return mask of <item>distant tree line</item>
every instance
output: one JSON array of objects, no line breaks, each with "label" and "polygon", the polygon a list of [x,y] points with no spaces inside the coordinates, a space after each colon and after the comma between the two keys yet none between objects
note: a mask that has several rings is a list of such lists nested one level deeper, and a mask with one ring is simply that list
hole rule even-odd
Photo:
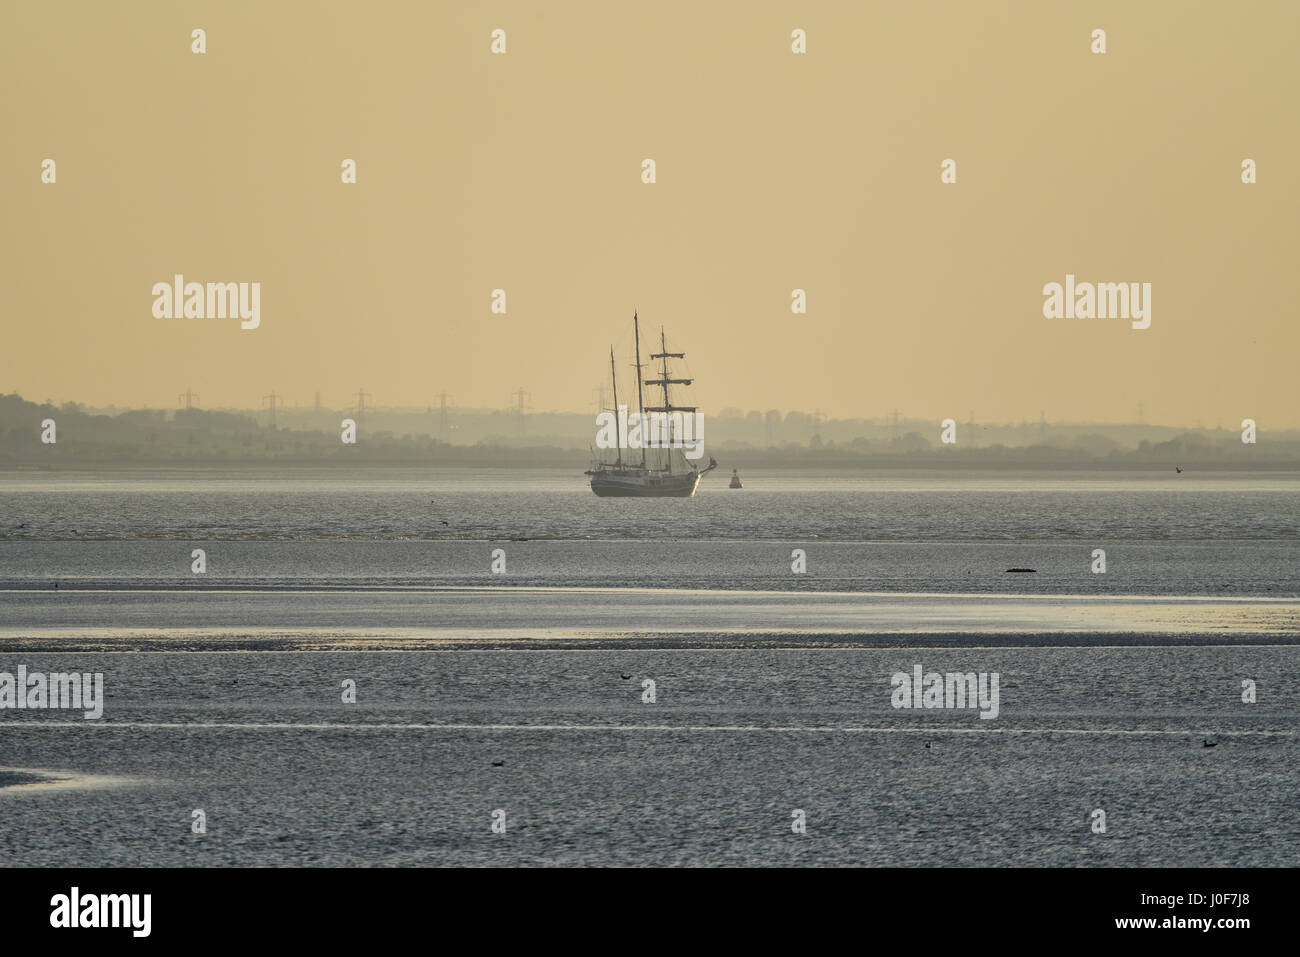
[{"label": "distant tree line", "polygon": [[[337,429],[275,427],[259,422],[254,414],[194,409],[90,412],[71,402],[58,406],[30,402],[16,395],[0,395],[0,468],[37,468],[285,465],[525,467],[585,468],[589,450],[562,436],[550,441],[536,435],[527,443],[497,436],[471,444],[452,444],[426,434],[371,428],[372,422],[401,422],[400,417],[359,415],[357,444],[344,444]],[[1109,436],[1076,428],[1033,444],[1011,445],[968,437],[952,445],[941,445],[937,428],[931,438],[914,429],[896,437],[824,438],[819,430],[805,442],[738,441],[725,437],[725,419],[704,437],[707,452],[729,468],[948,468],[1002,469],[1029,468],[1146,469],[1162,468],[1291,470],[1300,467],[1300,438],[1294,432],[1273,436],[1263,432],[1255,445],[1243,444],[1237,432],[1185,432],[1155,441],[1144,439],[1126,448]],[[45,420],[55,421],[54,443],[42,441]]]}]

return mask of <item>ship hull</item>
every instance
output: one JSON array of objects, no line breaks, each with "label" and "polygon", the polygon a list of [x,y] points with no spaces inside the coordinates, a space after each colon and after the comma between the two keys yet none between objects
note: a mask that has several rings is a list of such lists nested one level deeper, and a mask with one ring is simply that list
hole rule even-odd
[{"label": "ship hull", "polygon": [[656,477],[605,475],[593,475],[591,479],[591,488],[596,495],[603,497],[692,497],[695,493],[701,477],[699,473],[690,472],[686,473]]}]

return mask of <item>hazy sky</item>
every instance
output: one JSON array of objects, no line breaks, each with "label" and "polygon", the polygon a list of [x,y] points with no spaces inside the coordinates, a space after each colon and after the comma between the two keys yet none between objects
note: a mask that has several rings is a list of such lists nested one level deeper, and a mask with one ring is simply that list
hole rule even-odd
[{"label": "hazy sky", "polygon": [[[1300,336],[1293,278],[1300,248],[1299,4],[902,2],[528,2],[510,3],[158,2],[5,4],[0,11],[0,215],[4,220],[0,389],[32,398],[171,407],[188,386],[208,405],[256,406],[273,388],[289,402],[344,407],[361,387],[380,405],[424,405],[446,390],[458,406],[505,407],[521,386],[536,410],[591,410],[615,343],[628,389],[632,309],[688,356],[700,408],[818,409],[831,416],[933,415],[986,420],[1134,420],[1139,401],[1149,422],[1300,427]],[[154,318],[152,286],[178,273],[195,282],[261,282],[261,327],[247,331],[231,320]],[[1080,281],[1152,283],[1152,326],[1136,331],[1123,319],[1044,319],[1042,287],[1070,273]],[[807,290],[808,314],[791,314],[792,289]],[[1258,184],[1241,184],[1241,161],[1258,162]],[[344,158],[357,160],[357,184],[339,182]],[[939,182],[944,158],[957,160],[957,184]],[[492,29],[506,30],[507,54],[490,53]],[[791,53],[792,29],[807,30],[807,54]],[[490,313],[493,289],[506,290],[507,315]],[[192,29],[206,29],[207,53],[191,53]],[[641,183],[642,159],[656,160],[657,183]],[[57,161],[57,183],[41,183],[43,159]],[[1108,53],[1090,52],[1096,28],[1105,29]]]}]

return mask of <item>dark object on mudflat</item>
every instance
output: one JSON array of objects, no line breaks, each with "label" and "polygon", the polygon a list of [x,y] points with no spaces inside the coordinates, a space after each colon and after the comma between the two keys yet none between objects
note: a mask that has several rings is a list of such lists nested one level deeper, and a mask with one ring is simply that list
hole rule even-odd
[{"label": "dark object on mudflat", "polygon": [[622,674],[621,672],[621,678],[624,680],[628,680],[632,678],[632,674]]},{"label": "dark object on mudflat", "polygon": [[1011,568],[1006,570],[1007,573],[1036,573],[1036,569],[1028,568]]},{"label": "dark object on mudflat", "polygon": [[497,767],[501,767],[505,764],[504,760],[492,761],[492,766]]},{"label": "dark object on mudflat", "polygon": [[1207,738],[1203,740],[1203,748],[1211,748],[1217,746],[1217,738]]}]

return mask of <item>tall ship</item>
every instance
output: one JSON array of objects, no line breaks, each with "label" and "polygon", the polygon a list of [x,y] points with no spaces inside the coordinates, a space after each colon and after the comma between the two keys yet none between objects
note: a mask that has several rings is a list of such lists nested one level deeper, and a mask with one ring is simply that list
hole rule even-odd
[{"label": "tall ship", "polygon": [[[642,435],[637,447],[627,447],[618,397],[617,377],[613,347],[610,352],[611,379],[613,387],[616,442],[614,461],[598,461],[587,472],[593,492],[598,496],[637,497],[693,497],[703,476],[718,466],[711,457],[708,466],[698,470],[674,439],[680,442],[683,435],[673,436],[674,424],[679,428],[684,417],[696,415],[697,407],[673,405],[669,387],[692,385],[693,378],[674,378],[668,360],[685,358],[685,353],[668,352],[664,333],[661,327],[661,353],[650,354],[651,363],[660,362],[658,374],[651,378],[644,377],[641,359],[638,316],[634,311],[634,333],[636,346],[637,400],[640,422],[645,425],[646,413],[663,415],[656,420],[668,428],[659,447],[647,448],[647,436]],[[649,407],[644,406],[643,386],[662,389],[662,404]],[[690,438],[694,434],[688,431],[685,437]]]}]

